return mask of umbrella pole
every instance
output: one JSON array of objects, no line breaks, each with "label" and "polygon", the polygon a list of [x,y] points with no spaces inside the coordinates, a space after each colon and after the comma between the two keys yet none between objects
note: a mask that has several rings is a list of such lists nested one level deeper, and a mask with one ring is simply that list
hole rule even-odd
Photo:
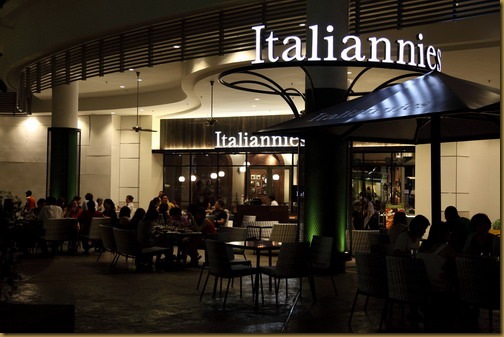
[{"label": "umbrella pole", "polygon": [[441,135],[441,123],[439,114],[431,117],[431,220],[432,224],[441,222],[441,141],[440,143]]}]

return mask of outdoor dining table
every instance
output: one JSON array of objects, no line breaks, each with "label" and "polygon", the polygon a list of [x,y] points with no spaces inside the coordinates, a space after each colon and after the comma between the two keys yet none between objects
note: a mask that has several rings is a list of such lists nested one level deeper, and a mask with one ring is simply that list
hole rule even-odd
[{"label": "outdoor dining table", "polygon": [[[165,226],[157,228],[159,234],[163,236],[166,239],[171,242],[178,247],[177,251],[176,260],[178,264],[182,259],[182,252],[180,248],[180,242],[185,238],[189,237],[202,236],[203,234],[202,232],[185,229],[174,228],[172,227]],[[172,248],[173,250],[173,245]]]},{"label": "outdoor dining table", "polygon": [[[272,251],[279,251],[283,243],[276,241],[237,241],[227,242],[227,245],[236,248],[242,248],[246,250],[251,250],[255,252],[256,256],[256,263],[257,273],[255,278],[256,298],[256,304],[258,304],[258,300],[259,298],[258,293],[259,289],[260,265],[260,260],[261,252],[268,251],[269,264],[271,267],[272,263],[271,255]],[[270,289],[271,287],[271,278],[270,280]]]}]

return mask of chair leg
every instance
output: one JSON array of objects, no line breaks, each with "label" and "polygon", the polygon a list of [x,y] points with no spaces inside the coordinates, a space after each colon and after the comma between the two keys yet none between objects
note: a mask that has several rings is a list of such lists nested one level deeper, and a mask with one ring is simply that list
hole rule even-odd
[{"label": "chair leg", "polygon": [[385,299],[384,307],[383,308],[381,317],[379,327],[379,331],[382,331],[383,322],[386,320],[387,311],[389,302],[388,299]]},{"label": "chair leg", "polygon": [[214,283],[213,294],[213,298],[215,298],[216,294],[217,286],[219,278],[216,275],[215,278]]},{"label": "chair leg", "polygon": [[338,294],[338,292],[336,287],[334,278],[332,274],[330,276],[331,278],[331,280],[333,287],[336,297]]},{"label": "chair leg", "polygon": [[203,273],[204,270],[206,266],[206,262],[202,264],[200,271],[200,273],[196,289],[198,290],[199,288]]},{"label": "chair leg", "polygon": [[204,283],[200,297],[200,301],[201,301],[206,287],[210,274],[211,273],[208,273]]},{"label": "chair leg", "polygon": [[[231,281],[231,278],[228,278],[226,290],[223,303],[223,309],[224,311],[225,307],[226,302],[229,289]],[[221,277],[221,281],[222,283],[222,279]],[[241,278],[240,279],[241,281]]]},{"label": "chair leg", "polygon": [[370,296],[368,295],[367,294],[364,308],[364,312],[367,313],[367,307],[369,299]]},{"label": "chair leg", "polygon": [[279,304],[278,296],[280,283],[280,278],[276,277],[274,278],[275,288],[276,305],[277,307]]},{"label": "chair leg", "polygon": [[312,294],[313,300],[313,302],[316,302],[317,300],[316,292],[315,283],[313,275],[309,275],[308,278]]},{"label": "chair leg", "polygon": [[350,316],[348,322],[349,327],[351,324],[351,322],[355,308],[359,293],[359,290],[357,289],[352,306]]}]

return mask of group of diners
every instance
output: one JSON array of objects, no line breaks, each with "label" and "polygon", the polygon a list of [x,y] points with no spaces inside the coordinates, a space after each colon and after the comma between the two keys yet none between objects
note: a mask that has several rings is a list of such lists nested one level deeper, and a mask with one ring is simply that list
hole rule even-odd
[{"label": "group of diners", "polygon": [[[385,245],[387,249],[375,249],[381,244],[376,244],[371,248],[371,252],[385,253],[389,255],[409,257],[423,260],[425,267],[430,289],[433,295],[433,301],[436,314],[432,316],[443,320],[435,324],[444,328],[450,328],[455,320],[454,314],[456,310],[457,288],[460,280],[457,270],[457,258],[487,259],[499,260],[500,250],[500,237],[490,232],[492,222],[486,214],[478,213],[468,219],[460,216],[455,206],[447,206],[444,212],[445,221],[436,222],[431,225],[428,219],[422,215],[417,215],[408,223],[405,212],[396,212],[391,227],[386,231],[389,243]],[[423,239],[428,228],[429,230],[427,238]],[[415,315],[416,311],[410,314]]]},{"label": "group of diners", "polygon": [[[92,248],[99,251],[103,248],[99,240],[90,241],[86,237],[89,233],[92,219],[98,217],[110,217],[110,225],[117,228],[136,231],[137,238],[140,248],[147,248],[153,246],[171,246],[175,243],[166,233],[167,228],[189,232],[198,232],[202,235],[180,236],[178,246],[184,258],[190,257],[189,266],[198,266],[198,262],[201,257],[198,253],[198,249],[204,249],[203,242],[205,235],[215,233],[220,226],[224,226],[228,218],[222,199],[216,201],[210,213],[203,207],[194,204],[189,206],[185,212],[174,202],[170,201],[167,195],[161,191],[158,195],[151,200],[147,208],[135,208],[133,196],[127,194],[123,207],[117,207],[113,200],[108,198],[99,198],[95,200],[93,194],[86,193],[83,200],[77,195],[67,204],[50,196],[34,200],[31,191],[27,191],[26,203],[17,212],[20,220],[24,225],[22,236],[31,238],[22,243],[20,247],[29,247],[28,241],[37,241],[43,255],[51,255],[56,248],[49,250],[46,243],[42,239],[44,232],[44,221],[50,219],[73,218],[78,220],[75,230],[75,240],[70,243],[69,250],[72,254],[88,255]],[[79,254],[79,242],[82,250]],[[140,258],[138,263],[142,263]]]}]

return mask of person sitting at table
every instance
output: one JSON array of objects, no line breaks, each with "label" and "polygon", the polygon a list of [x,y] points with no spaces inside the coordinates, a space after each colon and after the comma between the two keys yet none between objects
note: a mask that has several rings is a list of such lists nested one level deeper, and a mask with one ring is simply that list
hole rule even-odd
[{"label": "person sitting at table", "polygon": [[[159,204],[159,198],[157,197],[150,201],[148,209],[145,215],[138,225],[137,230],[137,240],[139,244],[139,248],[147,248],[152,247],[158,245],[158,241],[156,235],[156,231],[154,227],[158,218],[159,214],[157,209]],[[137,271],[151,271],[152,261],[152,256],[147,255],[141,255],[137,256],[135,260]],[[161,256],[157,255],[156,262],[159,262]]]},{"label": "person sitting at table", "polygon": [[122,228],[124,229],[129,228],[129,224],[131,220],[130,221],[131,210],[128,206],[124,206],[120,208],[117,225],[118,228]]},{"label": "person sitting at table", "polygon": [[186,229],[189,227],[189,223],[187,218],[186,217],[182,215],[182,210],[178,207],[174,207],[169,210],[169,217],[167,225],[181,229]]},{"label": "person sitting at table", "polygon": [[[91,222],[93,217],[103,217],[103,214],[95,209],[96,205],[93,200],[88,200],[86,210],[83,210],[81,214],[78,219],[80,229],[79,230],[79,235],[88,235],[91,226]],[[83,255],[89,255],[90,248],[95,247],[96,242],[90,245],[89,241],[86,237],[81,239],[82,246],[84,250]]]},{"label": "person sitting at table", "polygon": [[389,237],[391,245],[393,248],[398,237],[402,232],[406,232],[408,229],[406,213],[401,211],[396,211],[394,214],[392,224],[389,229],[387,233]]},{"label": "person sitting at table", "polygon": [[422,244],[416,257],[424,260],[431,291],[434,295],[432,298],[433,304],[430,308],[431,312],[430,319],[431,324],[434,331],[441,331],[445,332],[452,331],[454,321],[457,310],[457,294],[455,290],[457,280],[456,265],[455,260],[457,253],[452,241],[450,243],[450,228],[448,223],[444,222],[432,223],[428,237]]},{"label": "person sitting at table", "polygon": [[79,218],[83,211],[77,200],[72,200],[69,207],[67,208],[65,213],[64,216],[66,218]]},{"label": "person sitting at table", "polygon": [[393,249],[393,255],[400,256],[402,255],[407,256],[412,254],[416,254],[420,245],[420,239],[422,238],[430,224],[429,220],[425,216],[421,215],[417,215],[409,224],[409,230],[400,234],[397,239]]},{"label": "person sitting at table", "polygon": [[110,199],[105,199],[103,205],[105,210],[101,213],[105,216],[110,218],[110,222],[111,226],[116,227],[118,223],[118,216],[117,216],[115,203]]},{"label": "person sitting at table", "polygon": [[168,224],[169,214],[169,210],[172,208],[176,207],[175,204],[171,203],[167,195],[163,193],[160,198],[160,203],[158,206],[158,211],[163,217],[164,224]]},{"label": "person sitting at table", "polygon": [[463,253],[466,254],[481,256],[489,256],[493,255],[493,250],[494,240],[498,239],[495,235],[489,232],[491,228],[491,221],[487,215],[482,213],[478,213],[471,218],[470,223],[471,228],[474,232],[470,234],[467,238],[465,245],[463,249]]},{"label": "person sitting at table", "polygon": [[63,211],[61,207],[56,205],[56,198],[52,197],[53,196],[48,196],[46,199],[46,204],[42,207],[38,216],[38,220],[42,222],[42,224],[45,220],[50,219],[59,219],[63,218]]},{"label": "person sitting at table", "polygon": [[191,236],[185,242],[184,253],[190,256],[191,260],[189,266],[198,267],[198,262],[201,257],[198,252],[198,249],[205,249],[204,242],[204,238],[208,235],[217,233],[217,230],[213,223],[210,219],[206,217],[205,209],[196,205],[190,205],[188,208],[189,225],[189,229],[190,229],[196,232],[201,232],[203,236]]},{"label": "person sitting at table", "polygon": [[135,212],[133,216],[127,225],[127,228],[124,229],[129,229],[137,231],[138,226],[140,222],[144,217],[146,213],[145,209],[141,208],[138,208]]},{"label": "person sitting at table", "polygon": [[215,206],[215,210],[212,212],[214,224],[217,229],[221,227],[221,226],[225,226],[226,222],[227,222],[228,214],[224,209],[225,205],[223,200],[221,199],[220,199],[215,202],[214,208]]}]

